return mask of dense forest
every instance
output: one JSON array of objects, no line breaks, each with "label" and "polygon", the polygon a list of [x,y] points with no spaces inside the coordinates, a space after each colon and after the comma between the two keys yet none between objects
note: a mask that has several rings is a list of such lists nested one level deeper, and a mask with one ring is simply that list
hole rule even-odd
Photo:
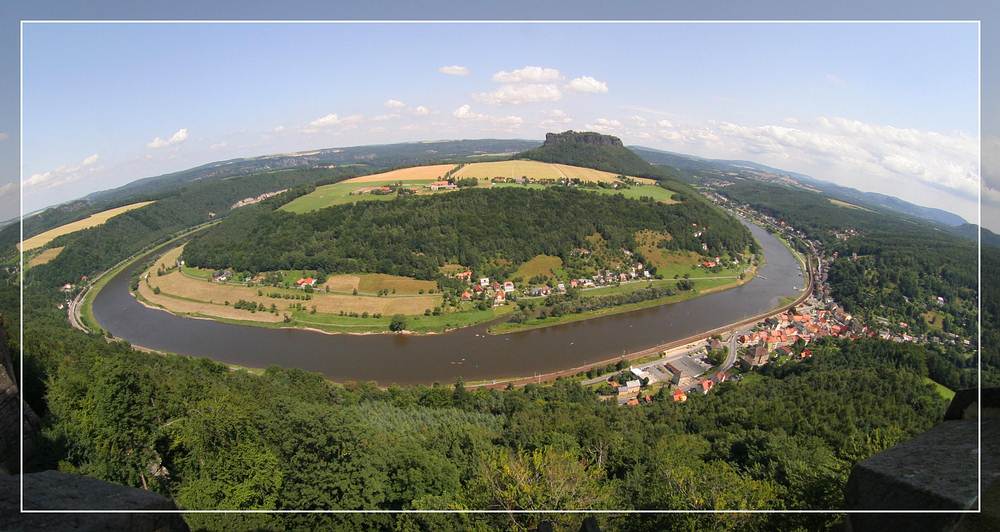
[{"label": "dense forest", "polygon": [[634,232],[645,229],[667,232],[673,237],[662,244],[670,249],[703,252],[701,240],[693,236],[692,223],[704,228],[708,254],[719,255],[756,247],[747,229],[701,200],[667,206],[653,201],[632,200],[618,195],[604,196],[557,186],[539,190],[517,188],[475,189],[430,196],[401,197],[388,202],[361,202],[333,207],[299,215],[267,209],[246,209],[193,239],[184,249],[184,259],[192,266],[233,269],[255,272],[283,269],[316,269],[326,272],[375,272],[435,279],[442,264],[457,263],[479,270],[488,262],[505,261],[511,269],[539,254],[567,257],[576,248],[587,247],[587,236],[601,234],[609,249],[635,248]]}]

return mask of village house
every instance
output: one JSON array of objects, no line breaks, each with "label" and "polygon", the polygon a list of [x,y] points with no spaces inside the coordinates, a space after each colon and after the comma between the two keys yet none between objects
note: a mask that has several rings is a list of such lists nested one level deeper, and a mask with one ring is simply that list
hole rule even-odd
[{"label": "village house", "polygon": [[639,380],[629,380],[623,385],[618,387],[618,400],[619,404],[625,404],[630,399],[636,398],[640,392],[641,384]]},{"label": "village house", "polygon": [[427,185],[431,191],[445,190],[449,190],[456,189],[457,185],[450,183],[447,181],[436,181]]},{"label": "village house", "polygon": [[311,288],[315,286],[317,282],[316,278],[308,277],[303,278],[299,278],[296,282],[297,287],[303,289],[307,287]]},{"label": "village house", "polygon": [[766,364],[768,360],[768,349],[763,346],[757,346],[743,357],[744,362],[749,366],[754,367],[760,366]]},{"label": "village house", "polygon": [[479,279],[479,285],[484,288],[490,285],[490,281],[488,277],[484,277]]},{"label": "village house", "polygon": [[687,400],[687,396],[682,389],[674,389],[672,396],[674,402],[684,402]]},{"label": "village house", "polygon": [[454,277],[459,280],[466,282],[471,282],[472,272],[468,270],[461,272],[455,274]]},{"label": "village house", "polygon": [[515,287],[514,283],[510,281],[506,281],[503,285],[503,291],[506,293],[510,293],[514,291]]}]

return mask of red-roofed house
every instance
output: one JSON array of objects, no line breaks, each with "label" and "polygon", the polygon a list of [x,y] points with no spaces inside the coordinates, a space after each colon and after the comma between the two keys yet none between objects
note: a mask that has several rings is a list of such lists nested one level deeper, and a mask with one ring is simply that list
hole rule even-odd
[{"label": "red-roofed house", "polygon": [[301,278],[296,281],[296,285],[300,288],[310,287],[314,287],[317,281],[317,280],[311,277],[307,277],[305,278]]},{"label": "red-roofed house", "polygon": [[702,394],[706,394],[714,387],[714,382],[709,379],[705,379],[707,380],[702,380],[699,384],[702,390]]},{"label": "red-roofed house", "polygon": [[673,402],[685,402],[687,399],[687,395],[680,389],[675,389],[673,393]]}]

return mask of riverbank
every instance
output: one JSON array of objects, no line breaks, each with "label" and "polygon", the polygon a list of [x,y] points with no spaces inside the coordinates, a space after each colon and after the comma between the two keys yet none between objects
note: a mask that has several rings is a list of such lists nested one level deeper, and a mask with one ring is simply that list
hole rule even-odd
[{"label": "riverbank", "polygon": [[[609,307],[580,313],[568,314],[557,317],[548,317],[540,320],[536,319],[521,323],[506,322],[495,325],[488,330],[489,334],[497,335],[538,329],[624,313],[691,300],[702,296],[738,287],[752,280],[756,273],[756,267],[750,267],[744,279],[734,278],[732,282],[718,284],[702,289],[697,289],[698,279],[693,280],[695,288],[689,291],[680,292],[671,296],[628,304]],[[668,281],[675,284],[677,281]]]}]

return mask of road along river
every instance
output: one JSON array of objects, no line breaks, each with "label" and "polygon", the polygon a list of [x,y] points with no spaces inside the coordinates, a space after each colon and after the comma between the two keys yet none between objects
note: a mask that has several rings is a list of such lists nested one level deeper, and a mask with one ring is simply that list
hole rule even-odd
[{"label": "road along river", "polygon": [[298,329],[277,329],[230,324],[204,319],[186,318],[142,305],[128,291],[128,281],[133,272],[162,249],[151,252],[113,277],[94,299],[93,310],[96,321],[115,336],[152,350],[210,358],[224,363],[259,368],[275,365],[319,372],[336,381],[375,381],[379,384],[452,383],[460,376],[467,382],[539,375],[581,366],[632,353],[715,329],[779,307],[782,298],[799,296],[807,281],[799,260],[775,237],[756,225],[745,222],[765,253],[765,264],[754,279],[739,287],[672,304],[540,329],[500,335],[487,335],[485,324],[436,335],[371,334],[367,335],[328,334]]}]

